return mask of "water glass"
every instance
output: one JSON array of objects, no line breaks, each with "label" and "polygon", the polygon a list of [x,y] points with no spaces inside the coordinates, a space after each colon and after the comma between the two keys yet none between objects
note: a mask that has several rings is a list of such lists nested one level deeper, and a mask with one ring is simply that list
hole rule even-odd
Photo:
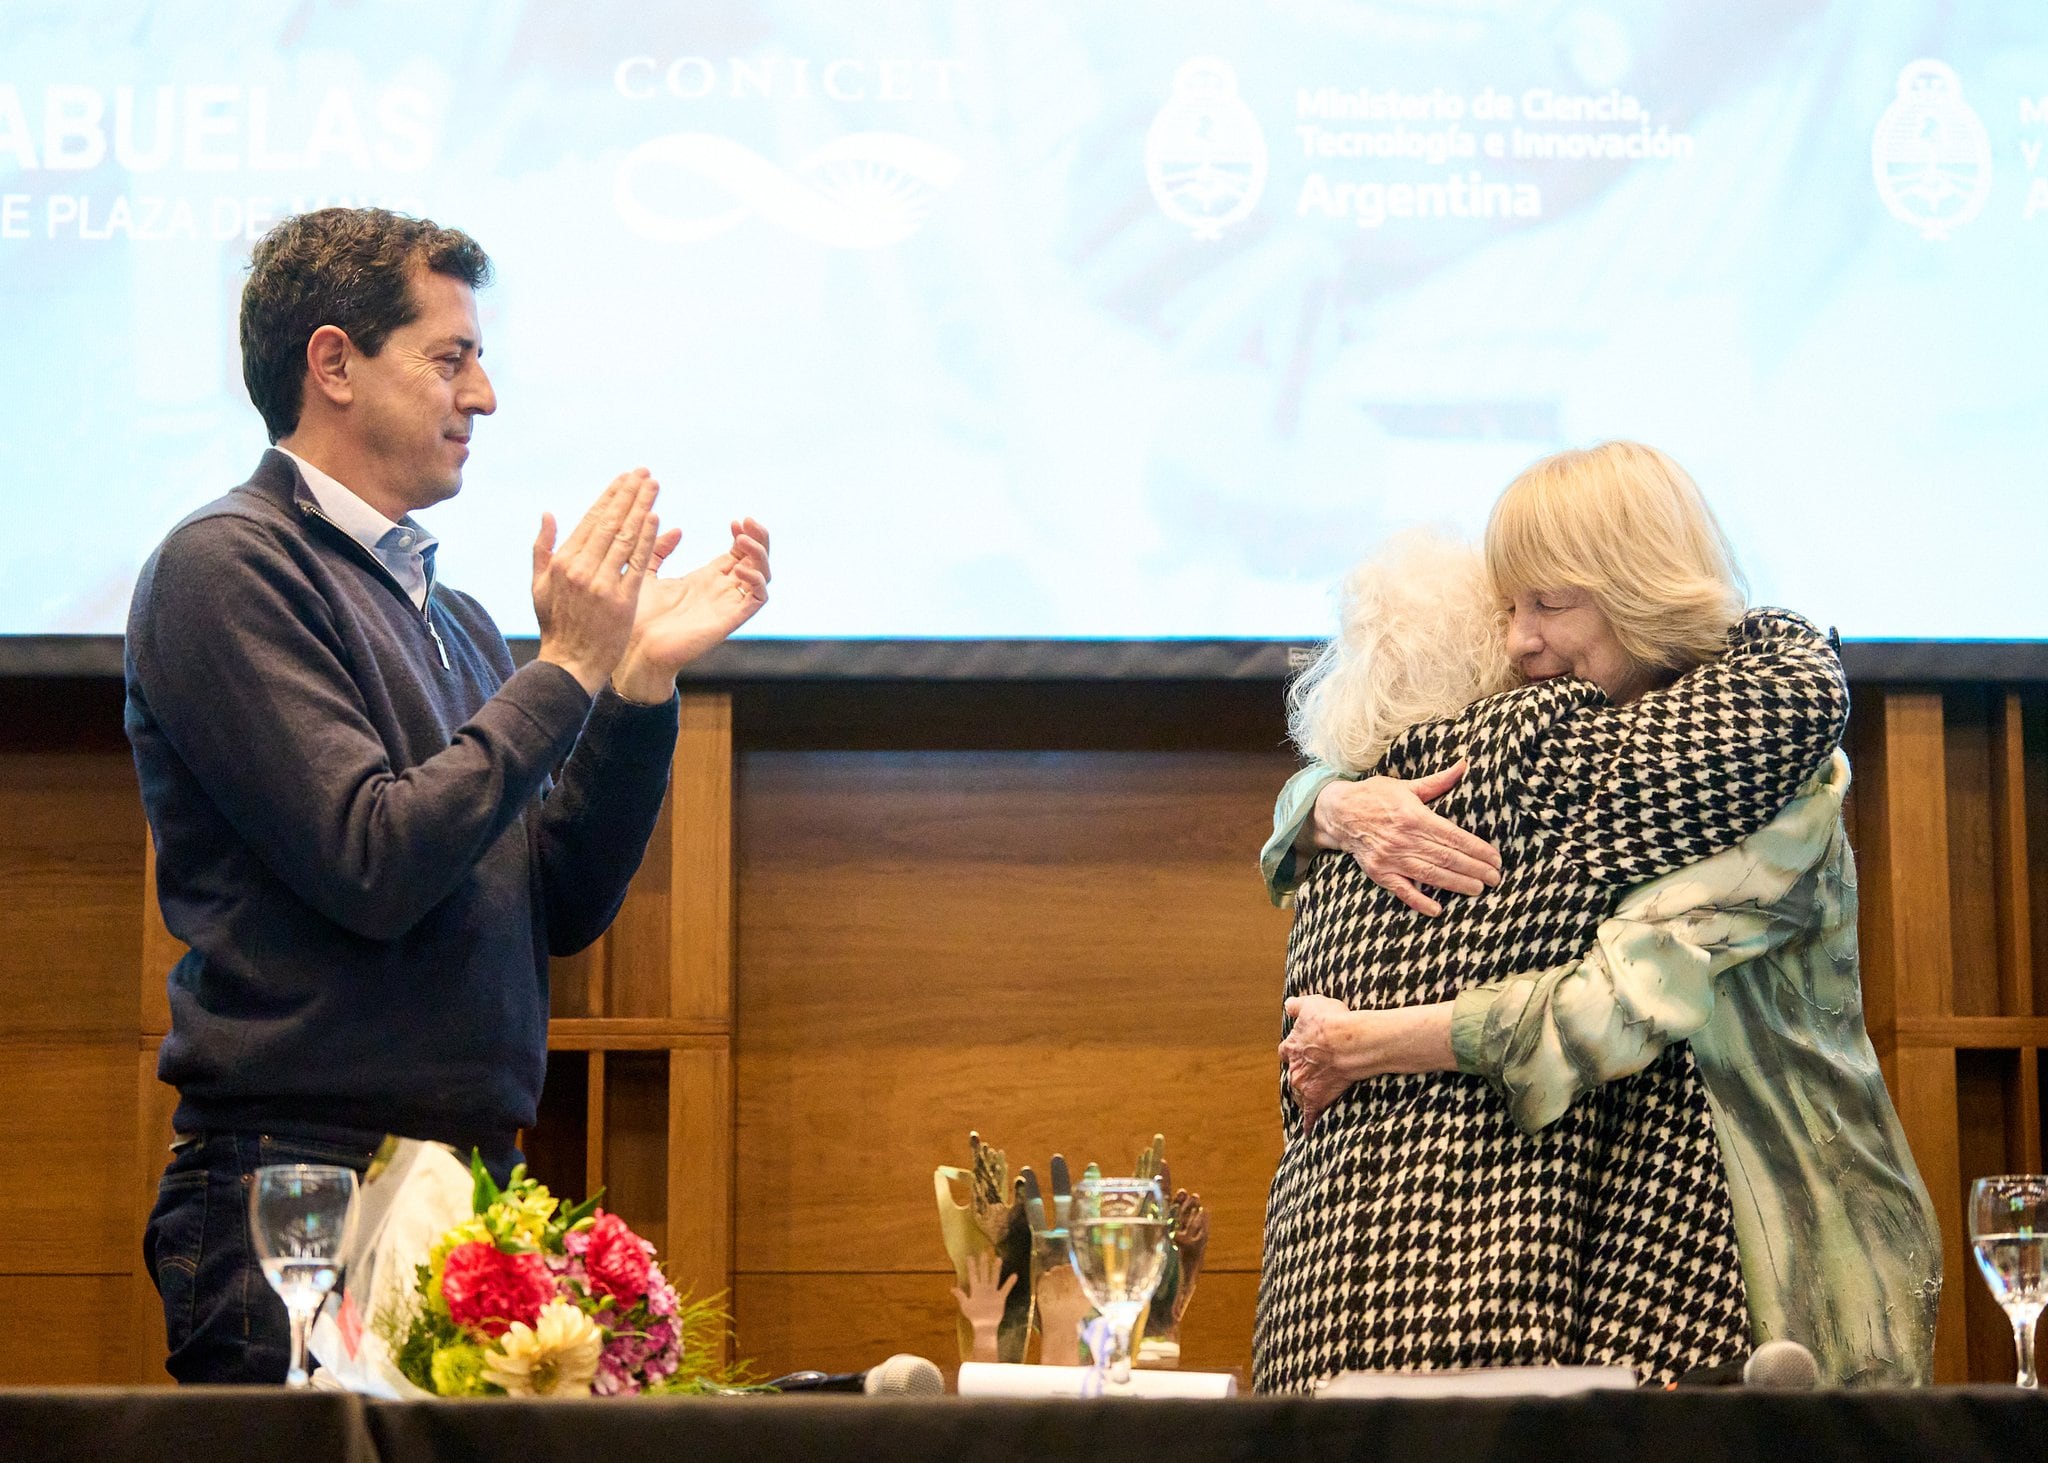
[{"label": "water glass", "polygon": [[249,1221],[253,1248],[267,1280],[286,1306],[291,1326],[291,1357],[287,1386],[307,1386],[306,1343],[314,1318],[339,1277],[353,1219],[357,1174],[345,1166],[284,1163],[256,1169],[251,1187]]},{"label": "water glass", "polygon": [[1112,1385],[1127,1386],[1130,1380],[1132,1332],[1162,1274],[1168,1241],[1166,1208],[1157,1178],[1084,1178],[1074,1191],[1069,1223],[1071,1263],[1087,1297],[1110,1323],[1112,1344],[1107,1376]]},{"label": "water glass", "polygon": [[1968,1224],[1977,1261],[1991,1291],[2013,1325],[2018,1364],[2017,1386],[2032,1389],[2037,1387],[2034,1357],[2036,1321],[2048,1299],[2048,1282],[2043,1273],[2043,1241],[2048,1235],[2048,1175],[2005,1175],[1980,1178],[1972,1186]]}]

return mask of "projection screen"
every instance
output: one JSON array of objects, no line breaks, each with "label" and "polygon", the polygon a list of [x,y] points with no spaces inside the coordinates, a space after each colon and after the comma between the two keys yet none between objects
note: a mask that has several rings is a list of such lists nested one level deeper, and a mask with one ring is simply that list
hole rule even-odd
[{"label": "projection screen", "polygon": [[1661,3],[1339,3],[1335,0],[891,0],[26,3],[0,7],[0,472],[14,528],[0,552],[0,646],[110,645],[139,564],[173,522],[247,476],[266,440],[241,384],[234,318],[251,242],[282,214],[332,204],[381,204],[466,229],[494,256],[499,278],[479,299],[499,412],[479,425],[462,495],[429,513],[444,580],[480,595],[511,636],[532,634],[527,550],[543,509],[573,515],[620,468],[652,467],[688,557],[712,553],[728,517],[753,513],[775,533],[775,598],[719,665],[845,671],[891,664],[1056,672],[1084,647],[1113,673],[1155,674],[1191,645],[1250,666],[1329,630],[1334,582],[1384,534],[1415,522],[1477,534],[1499,488],[1539,455],[1620,435],[1661,445],[1695,474],[1738,544],[1757,602],[1790,605],[1858,640],[2032,642],[2048,636],[2045,339],[2048,335],[2048,7],[1924,0],[1665,0]]}]

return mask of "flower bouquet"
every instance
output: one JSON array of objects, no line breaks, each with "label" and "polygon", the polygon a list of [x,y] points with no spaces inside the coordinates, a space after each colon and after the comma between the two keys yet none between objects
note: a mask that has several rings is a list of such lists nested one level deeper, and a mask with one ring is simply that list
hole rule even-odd
[{"label": "flower bouquet", "polygon": [[[680,1297],[664,1274],[651,1244],[598,1204],[601,1193],[567,1209],[520,1166],[501,1189],[473,1154],[461,1214],[451,1213],[456,1159],[432,1145],[411,1146],[409,1167],[364,1228],[377,1231],[352,1267],[338,1313],[316,1333],[313,1349],[341,1387],[396,1396],[601,1396],[721,1390],[747,1385],[746,1371],[723,1362],[726,1316],[713,1302]],[[378,1197],[376,1170],[364,1198]]]}]

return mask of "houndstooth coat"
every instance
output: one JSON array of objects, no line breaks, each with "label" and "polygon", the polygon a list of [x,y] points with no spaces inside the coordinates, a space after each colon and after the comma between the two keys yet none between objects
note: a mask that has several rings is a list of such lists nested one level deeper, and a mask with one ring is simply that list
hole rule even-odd
[{"label": "houndstooth coat", "polygon": [[[1382,1076],[1354,1084],[1306,1135],[1282,1082],[1286,1147],[1270,1191],[1254,1347],[1254,1384],[1261,1391],[1300,1390],[1339,1372],[1553,1364],[1624,1365],[1659,1380],[1747,1351],[1745,1303],[1723,1162],[1689,1047],[1676,1044],[1646,1070],[1596,1089],[1536,1136],[1519,1133],[1502,1098],[1479,1077],[1453,1072]],[[1782,611],[1753,611],[1731,630],[1729,653],[1627,706],[1609,706],[1596,688],[1575,679],[1546,682],[1482,701],[1452,719],[1413,727],[1393,743],[1377,771],[1412,779],[1469,757],[1471,770],[1435,809],[1502,850],[1501,885],[1472,899],[1446,894],[1441,918],[1420,917],[1371,882],[1350,857],[1319,858],[1300,887],[1287,960],[1286,992],[1327,994],[1358,1010],[1446,1002],[1467,986],[1579,957],[1624,889],[1724,849],[1769,821],[1838,742],[1847,715],[1847,692],[1832,644],[1806,621]]]}]

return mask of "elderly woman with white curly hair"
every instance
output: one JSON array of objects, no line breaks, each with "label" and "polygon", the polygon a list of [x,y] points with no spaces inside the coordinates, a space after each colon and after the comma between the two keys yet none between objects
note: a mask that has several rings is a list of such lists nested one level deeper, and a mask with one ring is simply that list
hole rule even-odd
[{"label": "elderly woman with white curly hair", "polygon": [[1286,984],[1286,1148],[1271,1190],[1255,1344],[1256,1385],[1298,1390],[1340,1371],[1577,1363],[1623,1365],[1654,1381],[1737,1359],[1766,1338],[1801,1340],[1833,1382],[1925,1381],[1939,1284],[1939,1234],[1862,1027],[1854,942],[1854,880],[1840,826],[1846,689],[1829,639],[1785,611],[1744,611],[1731,551],[1689,476],[1653,448],[1616,443],[1539,462],[1507,489],[1489,524],[1485,556],[1426,535],[1398,540],[1348,580],[1343,629],[1293,691],[1295,739],[1317,761],[1283,792],[1264,863],[1276,896],[1299,881]]}]

